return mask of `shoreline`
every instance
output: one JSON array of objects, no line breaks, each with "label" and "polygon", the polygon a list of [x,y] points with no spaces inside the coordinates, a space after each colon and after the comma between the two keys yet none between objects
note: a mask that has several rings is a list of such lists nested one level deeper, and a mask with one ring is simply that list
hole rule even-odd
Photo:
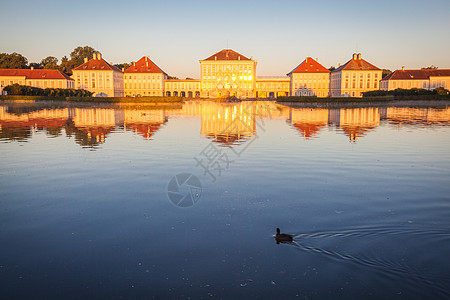
[{"label": "shoreline", "polygon": [[434,100],[418,100],[394,100],[384,101],[350,102],[276,102],[278,104],[294,108],[344,108],[373,107],[427,107],[446,108],[450,106],[450,99]]},{"label": "shoreline", "polygon": [[446,107],[450,106],[450,98],[444,97],[437,99],[426,99],[426,97],[416,97],[407,99],[385,98],[374,97],[368,98],[328,98],[300,99],[297,101],[280,101],[270,98],[256,98],[233,101],[225,101],[221,99],[192,98],[172,97],[140,97],[136,98],[126,97],[115,97],[103,98],[87,97],[83,98],[79,97],[58,97],[36,96],[0,96],[0,103],[42,103],[65,104],[104,105],[113,104],[122,106],[131,105],[165,106],[178,105],[183,105],[184,102],[193,101],[208,101],[227,104],[254,101],[269,101],[277,104],[294,108],[308,107],[313,108],[364,107],[385,107],[389,106],[410,107]]}]

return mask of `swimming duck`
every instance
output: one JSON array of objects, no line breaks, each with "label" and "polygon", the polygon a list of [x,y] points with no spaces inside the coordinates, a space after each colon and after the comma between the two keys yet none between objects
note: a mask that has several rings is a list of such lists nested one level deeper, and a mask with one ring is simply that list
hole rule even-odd
[{"label": "swimming duck", "polygon": [[288,234],[282,233],[280,233],[280,229],[278,227],[277,230],[277,235],[276,233],[275,237],[277,244],[282,243],[286,243],[293,242],[293,236]]}]

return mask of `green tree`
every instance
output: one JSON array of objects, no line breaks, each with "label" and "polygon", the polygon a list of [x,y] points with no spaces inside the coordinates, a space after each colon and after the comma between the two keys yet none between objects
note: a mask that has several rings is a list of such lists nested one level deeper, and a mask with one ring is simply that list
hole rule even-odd
[{"label": "green tree", "polygon": [[387,69],[383,69],[382,72],[382,78],[383,78],[391,74],[392,72],[391,70]]},{"label": "green tree", "polygon": [[28,64],[28,62],[27,58],[18,53],[15,52],[10,54],[4,53],[0,53],[0,68],[7,69],[22,69],[27,68]]},{"label": "green tree", "polygon": [[90,59],[93,57],[93,53],[97,51],[93,48],[89,46],[83,46],[85,47],[78,46],[70,53],[70,57],[73,62],[74,68],[84,63],[84,58],[86,58]]},{"label": "green tree", "polygon": [[42,65],[44,69],[58,69],[58,60],[57,58],[52,56],[45,57],[47,58],[42,59],[41,64]]},{"label": "green tree", "polygon": [[29,68],[33,67],[35,69],[42,69],[42,67],[41,63],[30,63],[29,66]]},{"label": "green tree", "polygon": [[438,69],[438,67],[433,65],[430,66],[421,68],[424,70],[425,69],[430,69],[435,70],[433,69]]},{"label": "green tree", "polygon": [[114,64],[114,66],[120,69],[121,71],[122,69],[122,68],[126,70],[129,67],[134,63],[132,62],[130,63]]},{"label": "green tree", "polygon": [[336,68],[333,66],[331,66],[328,70],[330,71],[334,71]]}]

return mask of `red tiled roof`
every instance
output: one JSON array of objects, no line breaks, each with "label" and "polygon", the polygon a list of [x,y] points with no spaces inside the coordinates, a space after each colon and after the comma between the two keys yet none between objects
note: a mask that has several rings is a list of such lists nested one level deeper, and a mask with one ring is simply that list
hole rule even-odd
[{"label": "red tiled roof", "polygon": [[354,53],[354,57],[346,63],[335,70],[332,72],[336,72],[344,70],[382,70],[377,67],[371,64],[365,60],[361,58],[359,53],[359,59]]},{"label": "red tiled roof", "polygon": [[34,70],[28,69],[0,69],[0,76],[23,76],[27,78],[25,79],[57,79],[74,80],[70,78],[70,77],[58,70],[50,69],[32,69]]},{"label": "red tiled roof", "polygon": [[238,53],[233,50],[229,49],[224,49],[205,59],[205,61],[208,60],[252,60]]},{"label": "red tiled roof", "polygon": [[125,70],[125,73],[162,73],[167,74],[163,71],[154,63],[146,56],[144,56],[133,65],[129,67]]},{"label": "red tiled roof", "polygon": [[107,62],[102,58],[98,59],[92,59],[85,63],[73,69],[78,71],[81,70],[81,71],[86,70],[95,70],[106,71],[110,70],[122,72],[120,69],[112,65]]},{"label": "red tiled roof", "polygon": [[307,57],[302,63],[289,73],[288,74],[288,75],[292,73],[328,73],[331,72],[322,65],[315,60],[310,57]]},{"label": "red tiled roof", "polygon": [[450,76],[450,69],[422,69],[420,70],[397,70],[383,78],[382,80],[428,80],[430,76],[431,77],[448,76]]}]

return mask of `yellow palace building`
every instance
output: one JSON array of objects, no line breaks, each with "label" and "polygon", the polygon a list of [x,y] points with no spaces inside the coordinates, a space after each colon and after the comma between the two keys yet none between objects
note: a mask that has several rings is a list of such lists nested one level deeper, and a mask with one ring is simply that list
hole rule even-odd
[{"label": "yellow palace building", "polygon": [[379,89],[379,82],[382,78],[382,70],[361,58],[361,53],[355,53],[351,60],[331,72],[330,81],[330,91],[332,97],[362,97],[362,93],[365,92]]},{"label": "yellow palace building", "polygon": [[62,88],[67,89],[74,88],[74,80],[62,72],[58,70],[48,69],[36,69],[33,68],[29,69],[0,69],[0,95],[3,94],[3,88],[9,85],[17,84],[40,88],[44,89],[47,88]]},{"label": "yellow palace building", "polygon": [[308,96],[327,97],[329,94],[329,75],[330,71],[311,57],[307,57],[302,63],[289,73],[287,74],[290,78],[290,96]]},{"label": "yellow palace building", "polygon": [[72,77],[75,81],[75,87],[78,89],[84,89],[93,92],[93,96],[114,97],[124,97],[123,75],[122,71],[104,60],[99,52],[95,52],[91,61],[85,58],[85,62],[81,65],[73,69],[73,73]]},{"label": "yellow palace building", "polygon": [[133,97],[140,96],[164,96],[164,82],[167,78],[167,74],[162,70],[152,61],[146,55],[125,70],[124,71],[124,90],[125,96],[129,96]]},{"label": "yellow palace building", "polygon": [[248,58],[230,49],[224,49],[203,60],[200,60],[201,74],[201,97],[208,98],[217,98],[229,96],[234,96],[240,98],[254,98],[256,94],[255,86],[256,72],[256,68],[257,62],[251,58]]}]

